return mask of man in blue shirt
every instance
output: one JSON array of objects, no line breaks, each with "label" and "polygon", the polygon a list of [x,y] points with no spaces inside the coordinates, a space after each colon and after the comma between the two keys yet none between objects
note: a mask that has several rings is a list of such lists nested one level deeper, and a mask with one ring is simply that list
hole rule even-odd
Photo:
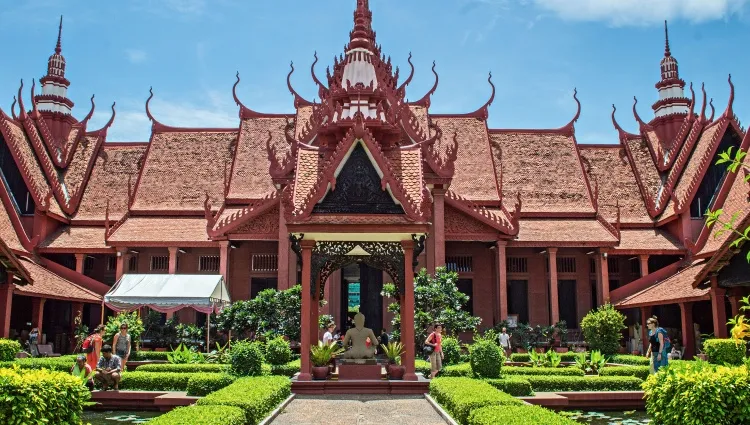
[{"label": "man in blue shirt", "polygon": [[102,355],[98,362],[96,372],[95,379],[102,384],[102,391],[106,391],[111,385],[117,392],[119,389],[119,384],[121,377],[121,359],[116,355],[112,354],[112,347],[109,345],[104,345],[101,350]]}]

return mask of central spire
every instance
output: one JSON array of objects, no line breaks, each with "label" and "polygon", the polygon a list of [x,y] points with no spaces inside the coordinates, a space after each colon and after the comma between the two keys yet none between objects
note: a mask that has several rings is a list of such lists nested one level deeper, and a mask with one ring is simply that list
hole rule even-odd
[{"label": "central spire", "polygon": [[665,19],[664,25],[665,41],[664,56],[661,60],[660,65],[661,80],[655,86],[659,93],[659,100],[652,107],[657,118],[668,115],[677,114],[688,114],[690,105],[690,99],[686,98],[684,93],[685,81],[681,79],[679,75],[678,64],[676,58],[671,55],[667,22]]},{"label": "central spire", "polygon": [[354,27],[350,35],[350,41],[347,50],[358,48],[361,48],[373,51],[375,46],[375,34],[372,28],[372,13],[369,7],[369,0],[357,0],[357,7],[354,13]]},{"label": "central spire", "polygon": [[73,103],[67,96],[67,90],[70,83],[65,77],[66,65],[66,61],[62,53],[61,41],[63,17],[61,15],[58,30],[58,35],[54,53],[49,57],[48,62],[47,74],[40,79],[42,86],[42,94],[36,96],[35,100],[37,103],[39,111],[58,113],[65,115],[70,115],[73,107]]}]

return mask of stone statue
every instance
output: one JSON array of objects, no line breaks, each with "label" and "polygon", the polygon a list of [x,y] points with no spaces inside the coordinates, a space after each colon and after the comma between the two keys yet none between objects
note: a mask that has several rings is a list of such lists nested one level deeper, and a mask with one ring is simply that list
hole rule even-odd
[{"label": "stone statue", "polygon": [[[343,343],[344,349],[348,348],[351,342],[351,349],[345,352],[341,357],[345,359],[374,359],[376,352],[376,345],[378,340],[374,333],[371,329],[364,327],[365,317],[362,313],[357,313],[354,318],[355,327],[348,330],[345,335]],[[369,336],[372,346],[368,348],[365,342]]]},{"label": "stone statue", "polygon": [[642,344],[642,329],[640,324],[636,323],[633,327],[633,332],[632,351],[642,352],[643,349]]}]

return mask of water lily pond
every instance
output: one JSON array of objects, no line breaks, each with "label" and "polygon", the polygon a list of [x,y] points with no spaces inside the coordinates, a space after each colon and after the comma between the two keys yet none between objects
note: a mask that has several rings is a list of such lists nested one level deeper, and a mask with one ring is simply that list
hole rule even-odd
[{"label": "water lily pond", "polygon": [[588,412],[582,411],[562,411],[558,413],[581,423],[596,425],[633,425],[650,424],[651,421],[645,411],[629,410],[631,411],[614,411],[598,412],[592,411]]},{"label": "water lily pond", "polygon": [[162,412],[144,412],[122,411],[84,411],[83,418],[83,422],[92,425],[134,425],[147,423],[149,420],[162,414]]}]

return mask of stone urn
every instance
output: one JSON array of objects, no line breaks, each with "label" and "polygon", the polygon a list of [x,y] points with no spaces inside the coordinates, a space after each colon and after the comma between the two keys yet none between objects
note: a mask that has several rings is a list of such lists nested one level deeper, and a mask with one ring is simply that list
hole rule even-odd
[{"label": "stone urn", "polygon": [[326,366],[313,366],[312,369],[312,373],[313,379],[318,380],[326,380],[328,376],[329,372],[329,368],[326,364]]},{"label": "stone urn", "polygon": [[405,372],[405,367],[401,365],[395,364],[390,364],[387,366],[388,378],[391,380],[402,380],[404,376]]},{"label": "stone urn", "polygon": [[567,347],[555,347],[555,351],[558,353],[567,353],[569,350],[569,348]]}]

